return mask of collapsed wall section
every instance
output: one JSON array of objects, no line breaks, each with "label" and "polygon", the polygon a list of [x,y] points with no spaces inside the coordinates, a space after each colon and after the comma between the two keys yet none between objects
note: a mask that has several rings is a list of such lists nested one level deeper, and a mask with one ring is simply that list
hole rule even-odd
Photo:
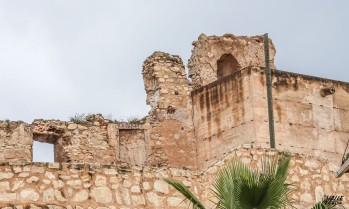
[{"label": "collapsed wall section", "polygon": [[144,84],[147,95],[147,103],[151,108],[146,125],[149,157],[146,164],[159,166],[164,165],[168,165],[176,167],[183,167],[195,169],[197,164],[196,141],[195,141],[192,118],[192,104],[190,95],[191,89],[189,82],[186,75],[184,66],[180,57],[161,52],[156,52],[144,61],[142,75],[143,73]]},{"label": "collapsed wall section", "polygon": [[[188,208],[188,204],[182,203],[184,197],[163,181],[164,176],[182,181],[208,208],[212,207],[212,201],[211,185],[218,170],[223,166],[229,164],[230,160],[238,158],[248,165],[255,169],[260,168],[260,159],[264,156],[273,156],[279,152],[262,149],[246,149],[242,148],[232,150],[230,154],[209,168],[202,174],[198,174],[194,171],[183,169],[163,167],[159,168],[145,167],[138,167],[126,168],[113,165],[94,164],[38,163],[0,163],[0,207],[15,208],[39,208],[35,207],[60,209],[67,208],[89,209],[100,208],[126,208],[143,209],[166,208],[171,209]],[[349,208],[349,182],[348,174],[343,175],[340,179],[334,179],[333,173],[338,169],[338,165],[332,162],[302,155],[294,155],[291,161],[289,174],[287,182],[293,184],[296,188],[292,197],[295,201],[295,208],[311,208],[313,204],[321,200],[324,195],[333,195],[344,196],[343,201],[344,208]]]},{"label": "collapsed wall section", "polygon": [[[193,42],[192,54],[188,64],[189,70],[189,77],[191,77],[194,87],[195,88],[206,85],[228,75],[238,71],[246,67],[251,66],[265,67],[264,45],[263,36],[235,36],[231,34],[226,34],[222,36],[206,36],[205,34],[201,34],[198,39],[199,40]],[[271,68],[275,68],[274,61],[276,50],[271,40],[269,40],[270,56],[270,64]]]}]

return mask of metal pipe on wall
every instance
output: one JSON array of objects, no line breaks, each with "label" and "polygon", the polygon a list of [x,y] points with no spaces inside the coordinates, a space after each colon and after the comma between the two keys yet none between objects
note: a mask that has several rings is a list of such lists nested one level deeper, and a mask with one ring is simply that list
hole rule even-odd
[{"label": "metal pipe on wall", "polygon": [[269,51],[269,42],[268,33],[267,33],[265,34],[264,35],[264,48],[265,56],[266,76],[267,95],[268,105],[268,113],[269,125],[270,143],[270,147],[272,148],[276,148],[275,143],[275,139],[274,120],[273,111],[272,92],[271,72],[270,68]]}]

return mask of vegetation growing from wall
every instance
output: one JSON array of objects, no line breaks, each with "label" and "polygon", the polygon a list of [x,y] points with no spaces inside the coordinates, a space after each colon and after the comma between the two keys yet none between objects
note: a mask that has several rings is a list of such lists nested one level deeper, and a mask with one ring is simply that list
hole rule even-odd
[{"label": "vegetation growing from wall", "polygon": [[77,113],[73,116],[69,117],[69,120],[74,123],[81,124],[86,124],[87,122],[86,118],[90,115],[87,115],[83,113]]}]

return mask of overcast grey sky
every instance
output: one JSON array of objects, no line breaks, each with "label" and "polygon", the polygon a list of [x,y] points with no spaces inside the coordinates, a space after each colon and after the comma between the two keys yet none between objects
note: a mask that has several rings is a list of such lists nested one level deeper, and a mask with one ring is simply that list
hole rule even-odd
[{"label": "overcast grey sky", "polygon": [[111,114],[115,117],[140,116],[146,115],[149,109],[145,103],[145,93],[141,74],[142,61],[154,51],[159,50],[180,55],[186,64],[192,48],[191,42],[202,33],[209,35],[222,35],[227,32],[237,35],[253,35],[268,32],[277,48],[276,64],[279,69],[349,81],[347,64],[349,44],[349,1],[297,1],[293,0],[287,1],[244,1],[207,1],[203,0],[193,1],[184,0],[168,1],[161,0],[155,1],[94,1],[62,0],[56,1],[34,0],[0,0],[0,92],[1,96],[0,109],[0,118],[30,122],[36,118],[67,120],[69,116],[79,113],[98,113]]},{"label": "overcast grey sky", "polygon": [[111,114],[117,118],[132,116],[145,116],[149,110],[145,103],[145,94],[141,73],[143,60],[154,51],[158,50],[181,56],[186,64],[192,48],[191,43],[202,33],[209,35],[222,35],[227,32],[237,35],[252,35],[268,33],[277,48],[276,65],[279,69],[345,81],[349,81],[349,70],[347,65],[349,44],[349,1],[301,0],[257,0],[253,1],[243,0],[239,1],[227,0],[178,0],[174,1],[158,0],[119,1],[65,0],[0,0],[0,119],[21,120],[31,123],[35,118],[66,120],[76,113],[96,113]]}]

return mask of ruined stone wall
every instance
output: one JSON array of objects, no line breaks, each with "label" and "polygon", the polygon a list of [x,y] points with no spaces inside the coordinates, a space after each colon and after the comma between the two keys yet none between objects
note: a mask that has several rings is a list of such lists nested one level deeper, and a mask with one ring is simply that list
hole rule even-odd
[{"label": "ruined stone wall", "polygon": [[[260,167],[259,159],[263,156],[276,155],[277,151],[248,148],[250,149],[240,148],[234,150],[224,158],[208,169],[203,174],[183,169],[163,167],[157,168],[135,166],[130,168],[112,165],[92,164],[26,163],[0,163],[0,207],[27,208],[37,206],[47,208],[109,208],[113,209],[120,208],[144,208],[148,209],[161,208],[173,209],[178,208],[188,208],[186,204],[181,204],[183,197],[161,180],[166,176],[180,180],[202,200],[207,206],[211,206],[212,195],[210,191],[212,181],[217,170],[232,159],[237,157],[254,168]],[[333,174],[339,167],[333,162],[303,155],[294,155],[292,159],[288,182],[294,184],[297,188],[292,196],[296,200],[295,204],[296,208],[310,208],[312,204],[320,200],[325,195],[344,195],[343,203],[345,208],[349,208],[349,179],[347,173],[339,179],[334,179]]]},{"label": "ruined stone wall", "polygon": [[[246,67],[251,66],[265,67],[264,45],[263,36],[235,36],[231,34],[227,34],[222,36],[206,36],[205,34],[201,34],[198,39],[199,40],[193,42],[192,54],[188,64],[189,70],[189,75],[192,79],[193,84],[195,88],[206,85],[215,81],[216,81],[219,76],[219,69],[221,63],[223,68],[232,68],[230,74]],[[276,51],[274,46],[271,40],[269,40],[270,56],[270,64],[271,68],[275,68],[274,63],[274,59]],[[226,58],[229,54],[230,59],[221,60],[226,57]],[[227,71],[221,75],[223,75],[227,75]]]},{"label": "ruined stone wall", "polygon": [[87,120],[69,122],[56,120],[35,120],[32,124],[28,124],[21,122],[0,122],[0,162],[32,162],[32,145],[34,141],[49,143],[54,145],[54,158],[55,162],[90,163],[100,163],[107,164],[124,163],[128,165],[143,165],[147,158],[147,154],[144,130],[142,124],[117,123],[104,119],[100,114],[88,116]]},{"label": "ruined stone wall", "polygon": [[101,117],[88,121],[81,121],[71,122],[55,121],[37,120],[31,125],[33,132],[34,140],[42,142],[54,144],[55,154],[55,162],[81,162],[110,163],[117,162],[116,148],[117,144],[116,135],[109,136],[108,133],[116,134],[115,131],[117,129],[115,125],[109,123],[109,121]]},{"label": "ruined stone wall", "polygon": [[143,75],[145,88],[147,95],[147,103],[152,107],[147,118],[147,122],[144,126],[146,130],[146,139],[148,143],[148,148],[149,156],[147,162],[148,165],[154,165],[158,166],[165,165],[195,169],[197,165],[196,140],[195,142],[192,117],[192,104],[190,95],[191,89],[189,82],[186,75],[184,66],[180,57],[160,52],[156,52],[146,59],[143,65]]},{"label": "ruined stone wall", "polygon": [[32,134],[28,125],[23,122],[0,121],[0,162],[16,162],[18,161],[31,162],[32,158]]},{"label": "ruined stone wall", "polygon": [[114,132],[109,129],[116,128],[108,124],[110,122],[101,118],[101,120],[97,121],[66,122],[62,121],[51,121],[37,120],[33,122],[32,127],[34,139],[41,142],[50,143],[54,144],[55,154],[55,162],[81,162],[112,163],[117,161],[115,152],[117,143],[112,141],[113,140],[117,141],[115,136],[108,136],[108,132]]}]

